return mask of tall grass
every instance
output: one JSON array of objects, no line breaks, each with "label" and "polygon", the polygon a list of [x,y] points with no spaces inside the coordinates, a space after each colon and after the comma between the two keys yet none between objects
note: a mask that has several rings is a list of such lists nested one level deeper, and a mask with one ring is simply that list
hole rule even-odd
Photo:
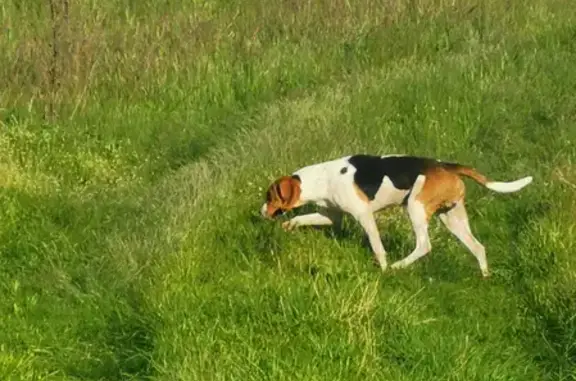
[{"label": "tall grass", "polygon": [[[12,380],[103,380],[132,379],[169,380],[343,380],[356,379],[429,380],[568,380],[576,378],[576,282],[575,237],[576,41],[576,11],[568,0],[503,1],[289,1],[59,1],[7,0],[1,5],[0,58],[0,264],[0,376]],[[497,195],[470,183],[468,194],[472,228],[486,247],[493,278],[482,281],[474,258],[438,223],[431,226],[433,252],[406,270],[381,274],[373,265],[360,228],[350,219],[340,234],[327,229],[302,229],[290,234],[256,216],[264,189],[274,177],[310,163],[360,151],[378,153],[401,152],[434,156],[470,164],[494,178],[511,179],[531,173],[536,181],[517,195]],[[409,254],[414,244],[408,221],[399,209],[378,215],[384,244],[393,260]]]}]

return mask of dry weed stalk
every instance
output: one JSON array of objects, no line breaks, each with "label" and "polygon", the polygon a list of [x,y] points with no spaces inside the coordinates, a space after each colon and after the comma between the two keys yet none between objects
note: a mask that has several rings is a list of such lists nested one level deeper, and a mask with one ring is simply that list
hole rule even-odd
[{"label": "dry weed stalk", "polygon": [[58,5],[57,0],[49,0],[52,33],[51,50],[51,59],[49,69],[49,93],[48,110],[45,114],[45,118],[52,120],[56,117],[55,106],[61,83],[61,73],[58,69],[58,65],[61,58],[62,32],[61,34],[62,24],[69,25],[69,5],[68,0],[61,0]]}]

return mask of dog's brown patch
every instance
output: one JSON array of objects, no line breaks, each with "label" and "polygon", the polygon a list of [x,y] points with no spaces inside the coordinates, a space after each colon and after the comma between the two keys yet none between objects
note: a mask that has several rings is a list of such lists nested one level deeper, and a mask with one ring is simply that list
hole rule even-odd
[{"label": "dog's brown patch", "polygon": [[421,191],[415,198],[423,204],[425,209],[427,218],[430,219],[434,213],[440,209],[453,207],[455,204],[463,199],[465,195],[465,187],[464,183],[456,173],[451,172],[439,167],[428,170],[425,174],[426,178],[425,183]]},{"label": "dog's brown patch", "polygon": [[449,171],[461,175],[468,177],[472,179],[482,185],[485,185],[488,181],[487,177],[482,174],[475,169],[471,167],[460,165],[454,165],[446,168]]},{"label": "dog's brown patch", "polygon": [[354,184],[354,188],[357,194],[360,198],[363,201],[367,203],[371,202],[370,201],[367,195],[361,190],[357,184]]}]

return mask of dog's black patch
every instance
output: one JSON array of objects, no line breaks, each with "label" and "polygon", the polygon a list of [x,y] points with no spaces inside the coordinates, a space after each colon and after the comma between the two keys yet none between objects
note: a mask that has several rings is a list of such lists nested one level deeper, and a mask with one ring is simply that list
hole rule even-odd
[{"label": "dog's black patch", "polygon": [[347,173],[348,169],[347,167],[343,167],[340,171],[341,174],[343,174]]},{"label": "dog's black patch", "polygon": [[406,190],[410,189],[419,175],[434,167],[444,165],[444,163],[438,161],[430,158],[410,156],[395,156],[383,157],[371,155],[354,155],[347,160],[357,169],[354,175],[354,181],[370,200],[373,200],[385,177],[388,177],[395,187],[399,189]]},{"label": "dog's black patch", "polygon": [[297,180],[300,181],[301,181],[301,180],[300,176],[295,174],[295,175],[290,176],[292,177],[292,178]]}]

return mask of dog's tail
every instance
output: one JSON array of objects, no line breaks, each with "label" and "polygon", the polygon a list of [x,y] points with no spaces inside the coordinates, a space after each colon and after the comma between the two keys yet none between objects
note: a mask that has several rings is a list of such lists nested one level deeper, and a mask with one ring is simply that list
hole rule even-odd
[{"label": "dog's tail", "polygon": [[506,182],[492,181],[487,179],[487,177],[480,173],[475,169],[471,167],[462,165],[449,163],[445,165],[446,169],[454,173],[468,177],[491,190],[500,193],[509,193],[516,192],[520,190],[531,183],[533,179],[531,175],[514,181]]}]

